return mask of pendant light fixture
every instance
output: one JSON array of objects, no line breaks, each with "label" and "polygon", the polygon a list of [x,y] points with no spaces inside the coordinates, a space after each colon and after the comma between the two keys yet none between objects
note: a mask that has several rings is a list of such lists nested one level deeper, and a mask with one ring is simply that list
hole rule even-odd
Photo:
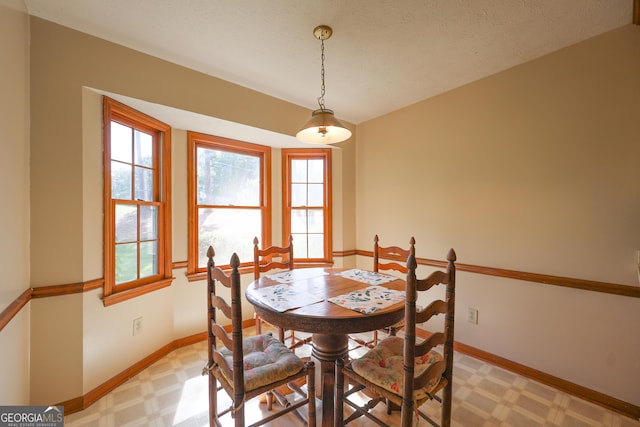
[{"label": "pendant light fixture", "polygon": [[332,30],[329,26],[321,25],[316,27],[313,31],[314,36],[321,41],[321,90],[318,102],[320,108],[313,111],[311,118],[295,136],[302,142],[320,144],[328,144],[341,142],[351,137],[351,131],[344,126],[341,122],[336,119],[332,110],[325,108],[324,101],[325,90],[324,45],[324,41],[330,38],[332,34]]}]

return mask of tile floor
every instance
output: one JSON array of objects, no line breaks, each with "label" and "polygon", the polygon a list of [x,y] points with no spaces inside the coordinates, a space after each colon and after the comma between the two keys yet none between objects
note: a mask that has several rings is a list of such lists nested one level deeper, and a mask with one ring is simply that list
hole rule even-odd
[{"label": "tile floor", "polygon": [[[454,396],[452,416],[452,425],[456,427],[498,427],[513,426],[518,427],[551,426],[574,427],[640,427],[640,422],[594,405],[507,371],[456,352],[454,364]],[[88,426],[105,427],[153,426],[200,427],[208,425],[208,399],[207,378],[200,375],[207,358],[206,342],[202,342],[176,350],[154,364],[83,411],[65,417],[65,426],[70,427]],[[245,408],[247,423],[267,410],[264,405],[254,398]],[[275,421],[270,426],[303,425],[290,415]],[[421,408],[428,413],[438,414],[439,409],[435,405],[427,403]],[[372,423],[359,418],[349,425],[356,427]],[[385,409],[380,405],[374,410],[386,418]],[[391,422],[399,419],[399,413],[393,412]],[[303,357],[308,349],[300,349],[297,353]],[[426,421],[422,420],[419,425],[427,426]],[[233,425],[230,419],[228,425]]]}]

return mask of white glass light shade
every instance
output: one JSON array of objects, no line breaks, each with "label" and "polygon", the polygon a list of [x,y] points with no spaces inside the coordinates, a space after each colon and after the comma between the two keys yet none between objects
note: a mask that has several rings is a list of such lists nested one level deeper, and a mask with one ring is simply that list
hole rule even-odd
[{"label": "white glass light shade", "polygon": [[332,110],[328,109],[318,109],[313,111],[311,119],[305,125],[295,136],[302,142],[317,144],[328,144],[341,142],[351,137],[352,133],[341,122],[336,119]]}]

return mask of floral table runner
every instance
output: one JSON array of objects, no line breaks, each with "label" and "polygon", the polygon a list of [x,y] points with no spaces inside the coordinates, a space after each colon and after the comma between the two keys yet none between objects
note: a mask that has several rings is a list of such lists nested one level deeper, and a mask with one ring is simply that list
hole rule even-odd
[{"label": "floral table runner", "polygon": [[364,270],[356,269],[352,269],[346,271],[334,274],[344,277],[357,281],[371,285],[379,285],[399,279],[393,276]]},{"label": "floral table runner", "polygon": [[406,292],[393,290],[380,286],[371,286],[362,290],[350,292],[346,294],[335,297],[329,298],[328,301],[349,309],[365,314],[370,314],[386,308],[399,302],[404,301]]}]

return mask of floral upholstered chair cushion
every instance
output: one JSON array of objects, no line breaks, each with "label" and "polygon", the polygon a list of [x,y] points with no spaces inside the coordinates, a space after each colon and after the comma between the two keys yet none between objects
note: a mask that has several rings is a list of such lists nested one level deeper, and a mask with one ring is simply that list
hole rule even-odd
[{"label": "floral upholstered chair cushion", "polygon": [[[374,348],[361,357],[352,361],[351,366],[356,373],[371,382],[397,395],[402,395],[403,386],[404,360],[403,350],[404,338],[393,336],[384,339]],[[415,363],[415,376],[420,375],[433,363],[443,360],[443,356],[434,349],[421,357],[417,357]],[[440,381],[436,379],[428,384],[423,388],[414,391],[414,399],[420,401],[427,397],[427,394],[434,390]]]},{"label": "floral upholstered chair cushion", "polygon": [[[303,369],[305,363],[290,350],[280,341],[269,334],[264,334],[243,339],[244,373],[245,390],[248,391],[256,389],[260,387],[286,378],[299,372]],[[219,352],[223,354],[229,366],[233,367],[233,359],[231,350],[224,348]],[[226,378],[232,384],[233,378]]]}]

